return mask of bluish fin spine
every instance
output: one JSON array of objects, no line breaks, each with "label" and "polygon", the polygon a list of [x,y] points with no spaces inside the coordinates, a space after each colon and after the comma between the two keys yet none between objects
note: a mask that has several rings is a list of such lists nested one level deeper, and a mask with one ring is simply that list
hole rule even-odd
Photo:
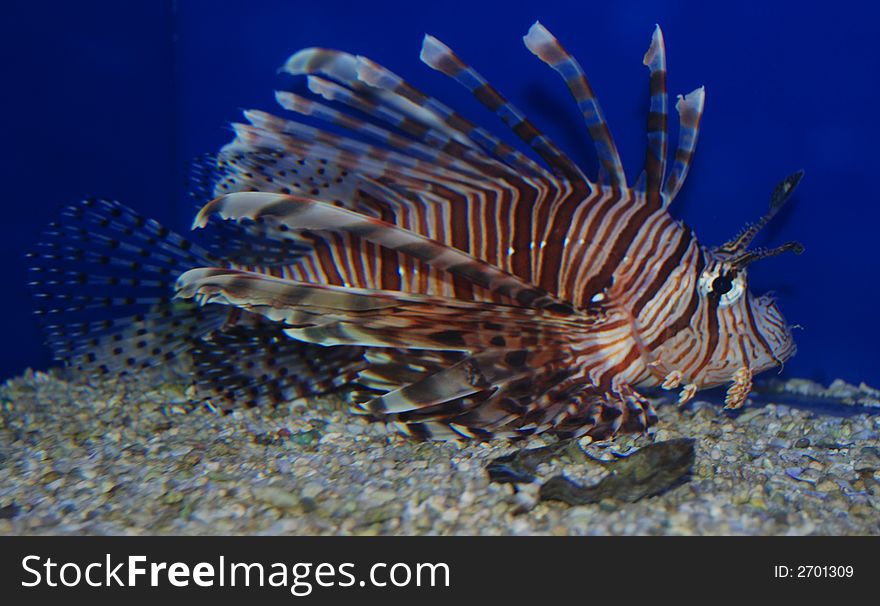
[{"label": "bluish fin spine", "polygon": [[[360,93],[373,96],[383,103],[388,105],[418,121],[444,132],[461,143],[473,147],[477,146],[467,137],[466,132],[447,123],[448,114],[454,113],[439,102],[435,102],[438,109],[445,110],[445,116],[424,107],[412,100],[426,95],[412,95],[413,88],[408,86],[396,75],[362,57],[330,49],[308,48],[297,52],[287,60],[282,70],[292,75],[309,75],[320,74],[330,78]],[[373,77],[367,80],[361,71],[366,67],[373,69],[368,70]],[[397,90],[398,86],[407,94],[402,94]]]},{"label": "bluish fin spine", "polygon": [[524,38],[524,42],[530,51],[560,74],[574,97],[582,113],[595,146],[600,163],[606,174],[609,186],[619,188],[626,187],[626,177],[617,148],[598,101],[580,65],[561,45],[556,39],[540,22],[536,22]]},{"label": "bluish fin spine", "polygon": [[526,307],[552,309],[564,314],[572,313],[571,307],[543,290],[469,254],[413,232],[374,218],[321,202],[304,198],[257,192],[242,192],[217,198],[202,209],[193,222],[193,228],[203,227],[213,214],[225,219],[240,221],[247,219],[276,226],[285,225],[287,230],[268,230],[278,238],[283,238],[291,231],[309,230],[346,232],[351,233],[376,244],[420,260],[437,269],[447,271],[497,294],[511,299]]},{"label": "bluish fin spine", "polygon": [[394,127],[429,146],[460,160],[465,167],[484,169],[486,164],[498,162],[478,150],[464,145],[447,134],[419,122],[387,105],[381,104],[363,94],[358,94],[354,91],[343,86],[316,76],[308,76],[308,87],[311,92],[329,101],[338,102]]},{"label": "bluish fin spine", "polygon": [[[444,166],[442,162],[433,162],[331,133],[293,121],[285,120],[258,110],[247,110],[244,115],[252,125],[232,124],[238,138],[226,147],[223,151],[244,148],[250,150],[267,149],[286,152],[290,155],[298,154],[314,163],[319,157],[326,164],[332,164],[374,177],[380,177],[389,171],[399,173],[404,176],[425,180],[447,180],[463,179],[461,174]],[[290,188],[303,194],[315,196],[319,194],[332,200],[339,198],[333,194],[345,181],[336,184],[325,179],[316,179],[327,184],[329,190],[314,192],[312,185]],[[257,190],[263,191],[276,189],[258,184]],[[327,165],[319,169],[326,175]],[[293,179],[294,182],[304,183],[304,179]]]},{"label": "bluish fin spine", "polygon": [[374,97],[379,103],[388,105],[417,122],[444,133],[460,143],[476,150],[483,150],[503,161],[513,168],[531,175],[542,175],[546,172],[532,160],[469,121],[439,101],[421,92],[387,69],[365,58],[326,49],[310,48],[298,52],[289,58],[282,70],[294,75],[306,75],[321,74],[339,82],[360,93]]},{"label": "bluish fin spine", "polygon": [[341,112],[322,104],[289,92],[276,92],[276,99],[281,106],[290,111],[309,116],[331,123],[395,149],[402,150],[405,154],[424,161],[441,163],[441,152],[435,149],[427,147],[388,130]]},{"label": "bluish fin spine", "polygon": [[206,153],[198,156],[188,163],[185,177],[187,194],[198,209],[215,196],[214,188],[221,176],[217,155],[213,153]]},{"label": "bluish fin spine", "polygon": [[647,124],[647,136],[648,142],[645,161],[646,180],[644,186],[649,197],[659,204],[659,197],[664,184],[668,150],[668,99],[666,83],[666,64],[665,47],[662,32],[658,24],[655,28],[650,46],[644,57],[643,62],[650,70],[650,106]]},{"label": "bluish fin spine", "polygon": [[141,368],[168,363],[191,350],[193,342],[222,323],[228,311],[217,306],[201,309],[190,303],[172,300],[174,284],[179,273],[195,266],[218,263],[207,251],[156,223],[115,202],[99,200],[89,200],[63,208],[60,219],[43,233],[37,252],[30,255],[32,261],[30,286],[36,300],[37,311],[56,358],[85,371],[133,372]]},{"label": "bluish fin spine", "polygon": [[389,160],[397,161],[408,166],[439,167],[447,171],[455,171],[462,174],[459,178],[468,179],[479,178],[485,175],[472,165],[450,155],[439,149],[421,143],[401,135],[336,110],[327,106],[288,92],[276,92],[276,99],[285,109],[326,121],[376,141],[399,152],[389,156]]},{"label": "bluish fin spine", "polygon": [[684,96],[679,95],[676,105],[680,121],[679,139],[672,170],[664,187],[664,201],[667,206],[672,202],[682,187],[690,168],[699,132],[699,128],[705,102],[705,87],[701,87]]},{"label": "bluish fin spine", "polygon": [[297,341],[284,334],[283,324],[267,321],[260,316],[245,313],[243,322],[215,331],[197,342],[193,351],[193,365],[195,384],[199,399],[209,401],[217,408],[227,411],[243,406],[273,405],[331,392],[348,384],[364,366],[362,349],[353,347],[328,347]]},{"label": "bluish fin spine", "polygon": [[539,154],[546,163],[571,181],[581,181],[585,179],[584,175],[569,157],[563,152],[512,104],[508,101],[474,69],[465,63],[448,47],[433,36],[425,35],[420,57],[424,63],[457,81],[469,91],[479,102],[492,111],[519,137]]},{"label": "bluish fin spine", "polygon": [[444,133],[420,123],[389,107],[376,102],[345,87],[316,76],[308,76],[309,90],[329,101],[338,102],[383,122],[405,133],[418,141],[426,156],[432,153],[445,162],[448,167],[469,175],[479,176],[486,173],[488,164],[495,168],[500,167],[509,170],[507,166],[488,156],[481,151],[461,144]]}]

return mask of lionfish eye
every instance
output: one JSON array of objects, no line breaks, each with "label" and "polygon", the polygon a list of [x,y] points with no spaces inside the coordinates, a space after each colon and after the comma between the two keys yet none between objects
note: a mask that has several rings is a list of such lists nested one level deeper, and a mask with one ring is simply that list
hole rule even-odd
[{"label": "lionfish eye", "polygon": [[715,300],[719,306],[727,306],[737,301],[746,291],[746,282],[743,274],[734,270],[728,270],[718,267],[705,270],[699,280],[699,289],[701,293]]},{"label": "lionfish eye", "polygon": [[733,287],[733,281],[729,276],[725,275],[720,275],[713,280],[712,285],[712,291],[718,295],[722,295],[728,293]]}]

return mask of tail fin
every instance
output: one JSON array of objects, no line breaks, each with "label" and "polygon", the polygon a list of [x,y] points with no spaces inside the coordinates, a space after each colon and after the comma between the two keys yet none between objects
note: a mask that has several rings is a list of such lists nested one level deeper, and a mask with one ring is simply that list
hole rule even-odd
[{"label": "tail fin", "polygon": [[[123,374],[180,360],[183,370],[192,375],[197,400],[210,402],[224,412],[241,405],[275,404],[305,396],[329,392],[350,382],[363,365],[361,348],[329,348],[288,338],[277,324],[264,321],[260,316],[219,304],[201,306],[175,297],[175,282],[180,274],[197,267],[227,267],[230,263],[116,202],[90,200],[63,208],[59,222],[52,224],[43,234],[36,253],[30,255],[33,262],[31,286],[47,337],[56,358],[85,373],[97,372]],[[217,245],[226,252],[240,247],[275,258],[268,244],[259,250],[248,249],[247,235],[230,222],[232,229],[211,240],[209,246]]]},{"label": "tail fin", "polygon": [[282,324],[265,320],[260,315],[244,313],[238,324],[214,332],[197,342],[192,352],[195,389],[200,399],[207,400],[225,412],[239,406],[273,405],[315,395],[332,392],[351,383],[364,366],[362,347],[330,347],[298,341],[287,336]]},{"label": "tail fin", "polygon": [[116,202],[100,200],[88,200],[63,208],[59,221],[51,224],[42,235],[37,252],[28,255],[32,261],[30,286],[36,300],[37,311],[56,359],[80,370],[124,373],[169,362],[191,350],[195,341],[221,325],[229,311],[219,306],[199,307],[191,303],[173,299],[175,281],[180,273],[194,267],[220,264],[210,253],[157,223]]}]

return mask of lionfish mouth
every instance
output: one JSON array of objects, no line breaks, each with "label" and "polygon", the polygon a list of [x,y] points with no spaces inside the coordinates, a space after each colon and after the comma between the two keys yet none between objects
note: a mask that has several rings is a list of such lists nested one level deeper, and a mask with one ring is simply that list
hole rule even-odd
[{"label": "lionfish mouth", "polygon": [[[800,254],[804,251],[803,245],[795,241],[786,242],[778,247],[749,249],[750,245],[763,228],[777,215],[791,197],[805,173],[800,170],[782,179],[775,187],[770,197],[769,209],[758,221],[746,224],[735,237],[724,244],[711,250],[711,256],[724,266],[724,276],[742,276],[747,268],[756,261],[776,256],[789,251]],[[781,370],[784,363],[796,353],[796,347],[791,330],[778,308],[772,295],[763,295],[752,300],[751,320],[756,332],[755,353],[751,360],[743,351],[743,357],[752,373],[757,373],[777,366]]]},{"label": "lionfish mouth", "polygon": [[756,303],[763,313],[758,314],[760,319],[757,328],[772,356],[772,360],[756,370],[766,370],[777,365],[781,371],[783,364],[796,354],[797,349],[790,326],[789,326],[771,297],[765,295],[759,298]]}]

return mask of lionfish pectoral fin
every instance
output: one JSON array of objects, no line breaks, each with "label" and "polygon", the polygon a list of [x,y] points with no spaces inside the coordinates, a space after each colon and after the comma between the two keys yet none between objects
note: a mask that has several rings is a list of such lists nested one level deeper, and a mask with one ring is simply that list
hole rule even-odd
[{"label": "lionfish pectoral fin", "polygon": [[701,87],[686,95],[679,95],[676,106],[680,121],[679,138],[673,166],[663,189],[664,204],[668,206],[678,194],[690,169],[698,137],[700,124],[705,104],[705,88]]},{"label": "lionfish pectoral fin", "polygon": [[579,331],[589,330],[589,318],[572,321],[569,316],[508,305],[467,301],[389,291],[374,291],[296,282],[242,271],[205,268],[189,271],[180,278],[181,296],[232,305],[280,322],[287,337],[311,343],[367,347],[359,381],[366,390],[357,405],[366,413],[395,424],[410,435],[438,438],[485,438],[494,435],[523,436],[561,424],[577,411],[570,411],[571,397],[567,382],[577,369],[570,346]]},{"label": "lionfish pectoral fin", "polygon": [[646,431],[658,422],[658,417],[650,401],[628,385],[624,385],[614,391],[602,393],[594,399],[590,413],[593,423],[585,426],[573,428],[578,436],[583,435],[589,437],[594,441],[606,440],[612,438],[620,433],[638,433]]},{"label": "lionfish pectoral fin", "polygon": [[590,323],[600,321],[585,315],[574,321],[549,311],[536,314],[534,310],[514,306],[404,293],[397,291],[374,290],[324,285],[279,278],[242,270],[218,268],[198,268],[184,273],[177,282],[178,296],[205,304],[218,303],[245,309],[286,325],[285,332],[300,340],[317,343],[441,350],[474,351],[492,347],[516,348],[523,343],[529,344],[558,339],[576,329],[589,330]]},{"label": "lionfish pectoral fin", "polygon": [[[437,439],[485,439],[493,437],[520,438],[537,433],[550,432],[564,438],[588,437],[592,440],[606,440],[621,432],[643,432],[658,422],[658,418],[649,401],[630,389],[626,394],[604,393],[578,374],[573,361],[563,349],[558,349],[553,356],[546,356],[541,364],[530,363],[524,367],[512,364],[510,357],[502,352],[488,351],[464,359],[448,369],[449,375],[442,372],[368,402],[370,410],[392,421],[405,433],[419,437]],[[456,384],[458,389],[443,401],[436,395]],[[482,378],[492,377],[487,386],[475,384],[474,374]],[[434,388],[439,382],[444,388]]]},{"label": "lionfish pectoral fin", "polygon": [[355,347],[326,347],[291,339],[285,334],[281,324],[267,321],[254,313],[247,320],[227,329],[218,330],[197,342],[193,350],[194,381],[198,400],[210,401],[215,407],[228,411],[240,406],[273,405],[332,392],[349,383],[364,366],[363,349]]},{"label": "lionfish pectoral fin", "polygon": [[579,63],[562,46],[558,41],[540,22],[535,22],[524,38],[525,44],[530,51],[560,74],[574,97],[585,120],[591,137],[594,143],[600,163],[608,176],[608,184],[612,187],[626,188],[626,175],[617,148],[598,101]]},{"label": "lionfish pectoral fin", "polygon": [[[513,366],[505,362],[506,352],[495,349],[471,355],[441,371],[426,376],[419,380],[401,387],[367,402],[362,406],[373,413],[380,413],[384,415],[395,413],[409,413],[431,409],[435,415],[440,414],[440,406],[444,415],[462,412],[480,401],[466,398],[482,392],[493,392],[502,384],[521,376],[528,374],[529,370],[522,367]],[[454,412],[451,407],[453,402],[456,406]]]},{"label": "lionfish pectoral fin", "polygon": [[750,368],[746,367],[741,367],[735,372],[731,386],[729,387],[725,397],[725,409],[737,409],[741,408],[747,399],[752,387],[752,372]]},{"label": "lionfish pectoral fin", "polygon": [[389,249],[415,258],[437,269],[446,271],[512,300],[523,306],[553,309],[561,312],[572,309],[569,305],[513,275],[462,251],[383,221],[312,199],[259,192],[241,192],[216,199],[201,209],[194,222],[194,228],[203,227],[211,216],[217,215],[224,219],[237,221],[248,220],[267,223],[280,228],[268,231],[276,238],[283,239],[291,231],[309,230],[347,232]]},{"label": "lionfish pectoral fin", "polygon": [[525,349],[513,350],[494,348],[475,353],[439,372],[365,403],[371,412],[378,413],[409,435],[434,439],[487,439],[493,437],[518,438],[549,429],[557,423],[560,411],[568,407],[568,398],[560,393],[559,387],[572,372],[572,360],[565,350],[545,343],[540,349]]},{"label": "lionfish pectoral fin", "polygon": [[153,366],[164,365],[191,352],[198,339],[223,324],[229,311],[219,306],[201,309],[189,302],[173,300],[174,282],[179,273],[191,267],[218,262],[210,253],[157,223],[116,202],[100,200],[89,200],[63,208],[60,219],[44,232],[37,252],[32,254],[31,284],[40,318],[56,358],[80,370],[126,373]]},{"label": "lionfish pectoral fin", "polygon": [[681,389],[677,402],[678,406],[683,406],[692,400],[699,388],[697,384],[689,383],[684,385]]}]

